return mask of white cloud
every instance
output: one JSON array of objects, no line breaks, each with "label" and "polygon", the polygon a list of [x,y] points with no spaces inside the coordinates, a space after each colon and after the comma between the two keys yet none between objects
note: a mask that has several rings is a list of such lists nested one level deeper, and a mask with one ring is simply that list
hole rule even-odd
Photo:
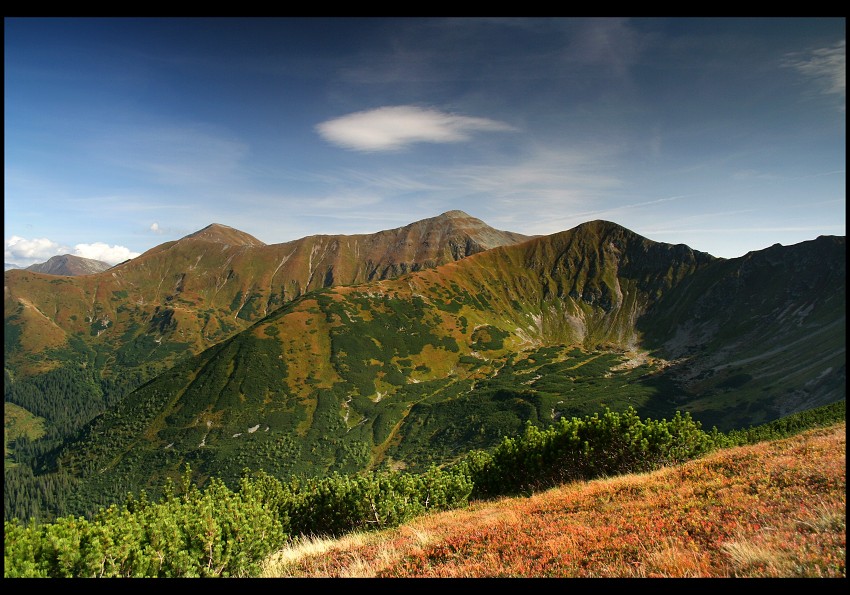
[{"label": "white cloud", "polygon": [[90,244],[78,244],[72,249],[46,238],[27,239],[17,236],[12,236],[5,240],[4,260],[18,265],[24,268],[33,264],[42,263],[54,256],[69,254],[85,258],[100,260],[114,265],[139,255],[141,253],[131,251],[126,247],[117,245],[111,246],[101,242],[97,242]]},{"label": "white cloud", "polygon": [[791,67],[803,74],[814,79],[821,88],[823,93],[839,95],[843,100],[846,92],[846,56],[845,41],[843,40],[833,46],[813,50],[808,54],[804,56],[797,54],[790,55],[785,62],[786,66]]},{"label": "white cloud", "polygon": [[156,222],[155,222],[151,224],[150,229],[152,231],[155,233],[159,234],[163,233],[163,230],[158,226],[160,225]]},{"label": "white cloud", "polygon": [[131,251],[126,247],[117,245],[111,246],[101,242],[97,242],[90,244],[77,244],[73,255],[85,258],[99,260],[114,265],[129,259],[137,257],[140,253]]},{"label": "white cloud", "polygon": [[516,129],[507,124],[486,118],[464,116],[413,106],[389,106],[354,113],[321,123],[316,126],[318,133],[326,140],[343,148],[360,151],[392,151],[402,149],[411,144],[420,142],[443,143],[469,141],[472,132],[481,131],[511,131]]},{"label": "white cloud", "polygon": [[45,261],[52,257],[66,253],[66,249],[57,243],[45,238],[38,238],[30,240],[17,236],[13,236],[5,240],[4,260],[8,262],[13,262],[24,267],[40,262]]}]

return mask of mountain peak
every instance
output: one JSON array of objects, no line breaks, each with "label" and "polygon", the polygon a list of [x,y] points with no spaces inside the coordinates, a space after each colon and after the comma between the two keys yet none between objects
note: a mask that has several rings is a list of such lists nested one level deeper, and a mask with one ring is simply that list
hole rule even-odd
[{"label": "mountain peak", "polygon": [[194,239],[231,245],[244,246],[263,246],[265,243],[246,233],[231,227],[221,224],[213,223],[200,230],[184,237],[182,240],[190,239]]},{"label": "mountain peak", "polygon": [[71,276],[86,275],[98,273],[109,269],[112,265],[103,261],[81,257],[69,254],[53,256],[44,263],[30,265],[26,270],[41,273],[54,275]]},{"label": "mountain peak", "polygon": [[446,218],[450,219],[465,218],[473,218],[468,214],[463,211],[459,210],[452,210],[444,212],[437,218]]},{"label": "mountain peak", "polygon": [[444,242],[455,250],[454,259],[502,245],[519,243],[535,237],[492,228],[483,221],[460,210],[449,210],[437,216],[417,221],[401,228],[379,232],[385,234],[411,235],[415,237],[413,244],[424,242],[425,246],[432,245],[437,246]]}]

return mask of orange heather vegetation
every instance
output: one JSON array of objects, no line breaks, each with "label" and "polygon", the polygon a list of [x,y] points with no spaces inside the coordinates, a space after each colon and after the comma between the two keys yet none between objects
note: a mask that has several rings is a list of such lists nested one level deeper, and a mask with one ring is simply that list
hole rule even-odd
[{"label": "orange heather vegetation", "polygon": [[396,529],[347,536],[337,540],[305,539],[265,561],[264,577],[568,577],[809,577],[846,578],[846,423],[811,431],[790,438],[723,450],[685,464],[647,473],[569,484],[527,497],[473,503],[469,508],[424,516]]}]

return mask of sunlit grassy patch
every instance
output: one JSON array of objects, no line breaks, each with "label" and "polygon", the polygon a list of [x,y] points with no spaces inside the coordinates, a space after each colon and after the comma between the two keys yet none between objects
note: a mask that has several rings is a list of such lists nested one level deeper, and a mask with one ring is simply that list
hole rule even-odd
[{"label": "sunlit grassy patch", "polygon": [[266,567],[266,576],[491,577],[846,577],[846,427],[844,423],[784,440],[722,450],[698,460],[652,472],[569,484],[522,498],[473,503],[469,508],[424,516],[396,529],[325,546],[321,555],[289,552],[286,566]]}]

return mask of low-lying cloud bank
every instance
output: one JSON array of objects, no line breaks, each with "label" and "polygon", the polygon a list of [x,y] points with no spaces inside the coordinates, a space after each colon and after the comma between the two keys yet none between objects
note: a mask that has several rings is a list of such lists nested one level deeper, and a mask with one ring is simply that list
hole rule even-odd
[{"label": "low-lying cloud bank", "polygon": [[62,245],[47,238],[28,239],[17,236],[12,236],[5,240],[4,259],[5,263],[13,263],[22,268],[35,264],[44,262],[54,256],[69,254],[79,257],[103,261],[113,265],[140,255],[121,245],[110,245],[100,242],[76,244],[73,249]]}]

